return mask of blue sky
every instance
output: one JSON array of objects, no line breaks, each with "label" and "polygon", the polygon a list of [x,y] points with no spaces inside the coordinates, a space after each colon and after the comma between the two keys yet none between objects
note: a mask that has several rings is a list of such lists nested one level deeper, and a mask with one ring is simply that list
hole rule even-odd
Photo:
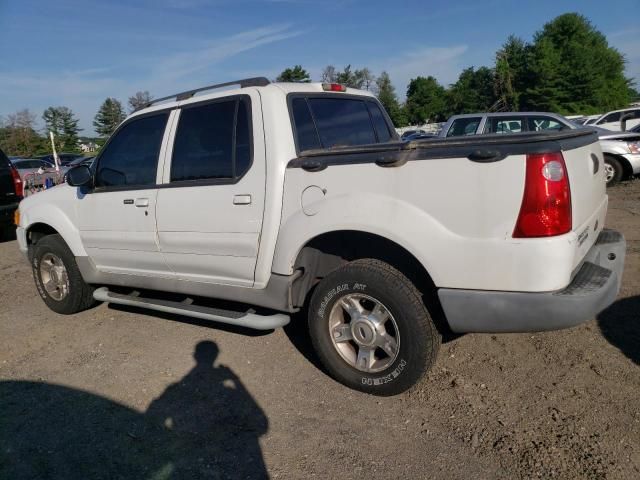
[{"label": "blue sky", "polygon": [[375,73],[388,70],[401,98],[410,79],[418,75],[433,75],[446,85],[454,81],[463,67],[491,65],[495,52],[511,33],[530,41],[534,32],[555,16],[572,10],[584,14],[628,58],[627,74],[640,79],[640,25],[638,21],[638,0],[513,2],[505,0],[466,1],[290,0],[0,0],[0,116],[27,107],[39,117],[47,106],[65,105],[75,111],[86,134],[93,135],[92,119],[103,100],[110,95],[124,102],[138,90],[148,90],[156,97],[215,82],[260,75],[273,78],[285,67],[300,63],[317,79],[324,65],[333,64],[339,69],[350,63],[355,68],[368,67]]}]

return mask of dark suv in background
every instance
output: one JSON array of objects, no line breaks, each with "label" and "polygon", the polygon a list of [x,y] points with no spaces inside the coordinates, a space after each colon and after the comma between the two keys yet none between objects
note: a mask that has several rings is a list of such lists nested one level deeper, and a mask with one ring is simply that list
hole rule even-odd
[{"label": "dark suv in background", "polygon": [[23,194],[23,186],[21,178],[18,172],[1,149],[0,151],[0,240],[3,240],[12,234],[14,229],[14,213],[18,206]]}]

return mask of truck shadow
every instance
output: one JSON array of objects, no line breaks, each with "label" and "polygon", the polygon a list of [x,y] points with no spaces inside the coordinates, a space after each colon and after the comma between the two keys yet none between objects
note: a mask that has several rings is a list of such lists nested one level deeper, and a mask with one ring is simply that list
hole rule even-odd
[{"label": "truck shadow", "polygon": [[196,365],[184,378],[169,387],[142,413],[98,395],[58,385],[26,381],[0,381],[0,478],[97,479],[117,478],[139,479],[230,478],[268,478],[258,439],[268,431],[268,418],[231,369],[222,365],[213,366],[219,352],[215,342],[205,341],[196,346],[194,354]]},{"label": "truck shadow", "polygon": [[636,364],[640,365],[640,296],[636,296],[618,300],[608,308],[599,314],[597,318],[599,327],[603,335],[612,345],[616,347]]}]

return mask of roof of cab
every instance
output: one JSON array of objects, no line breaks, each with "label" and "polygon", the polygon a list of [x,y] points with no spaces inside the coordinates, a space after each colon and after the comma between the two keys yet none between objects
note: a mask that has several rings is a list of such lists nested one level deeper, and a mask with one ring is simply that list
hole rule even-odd
[{"label": "roof of cab", "polygon": [[[134,112],[130,117],[136,116],[156,111],[174,108],[183,105],[218,98],[240,94],[249,90],[258,90],[263,94],[267,95],[272,94],[283,95],[287,95],[291,93],[337,93],[324,91],[321,82],[302,83],[286,82],[275,82],[264,85],[256,86],[247,86],[243,88],[215,88],[197,93],[185,99],[177,100],[178,94],[175,95],[173,99],[169,99]],[[357,95],[374,97],[373,92],[351,88],[347,88],[345,92],[337,92],[338,95],[343,94]]]}]

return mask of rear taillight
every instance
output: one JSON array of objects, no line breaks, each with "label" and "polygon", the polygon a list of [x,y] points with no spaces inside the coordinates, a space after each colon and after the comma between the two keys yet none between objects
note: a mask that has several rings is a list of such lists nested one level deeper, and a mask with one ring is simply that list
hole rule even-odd
[{"label": "rear taillight", "polygon": [[15,193],[18,197],[22,197],[23,195],[23,183],[19,173],[16,168],[12,165],[11,165],[10,169],[13,182],[14,186]]},{"label": "rear taillight", "polygon": [[571,199],[569,181],[565,164],[562,154],[558,153],[528,154],[526,160],[526,176],[524,194],[519,216],[513,234],[514,238],[546,237],[564,234],[570,232],[572,228]]}]

